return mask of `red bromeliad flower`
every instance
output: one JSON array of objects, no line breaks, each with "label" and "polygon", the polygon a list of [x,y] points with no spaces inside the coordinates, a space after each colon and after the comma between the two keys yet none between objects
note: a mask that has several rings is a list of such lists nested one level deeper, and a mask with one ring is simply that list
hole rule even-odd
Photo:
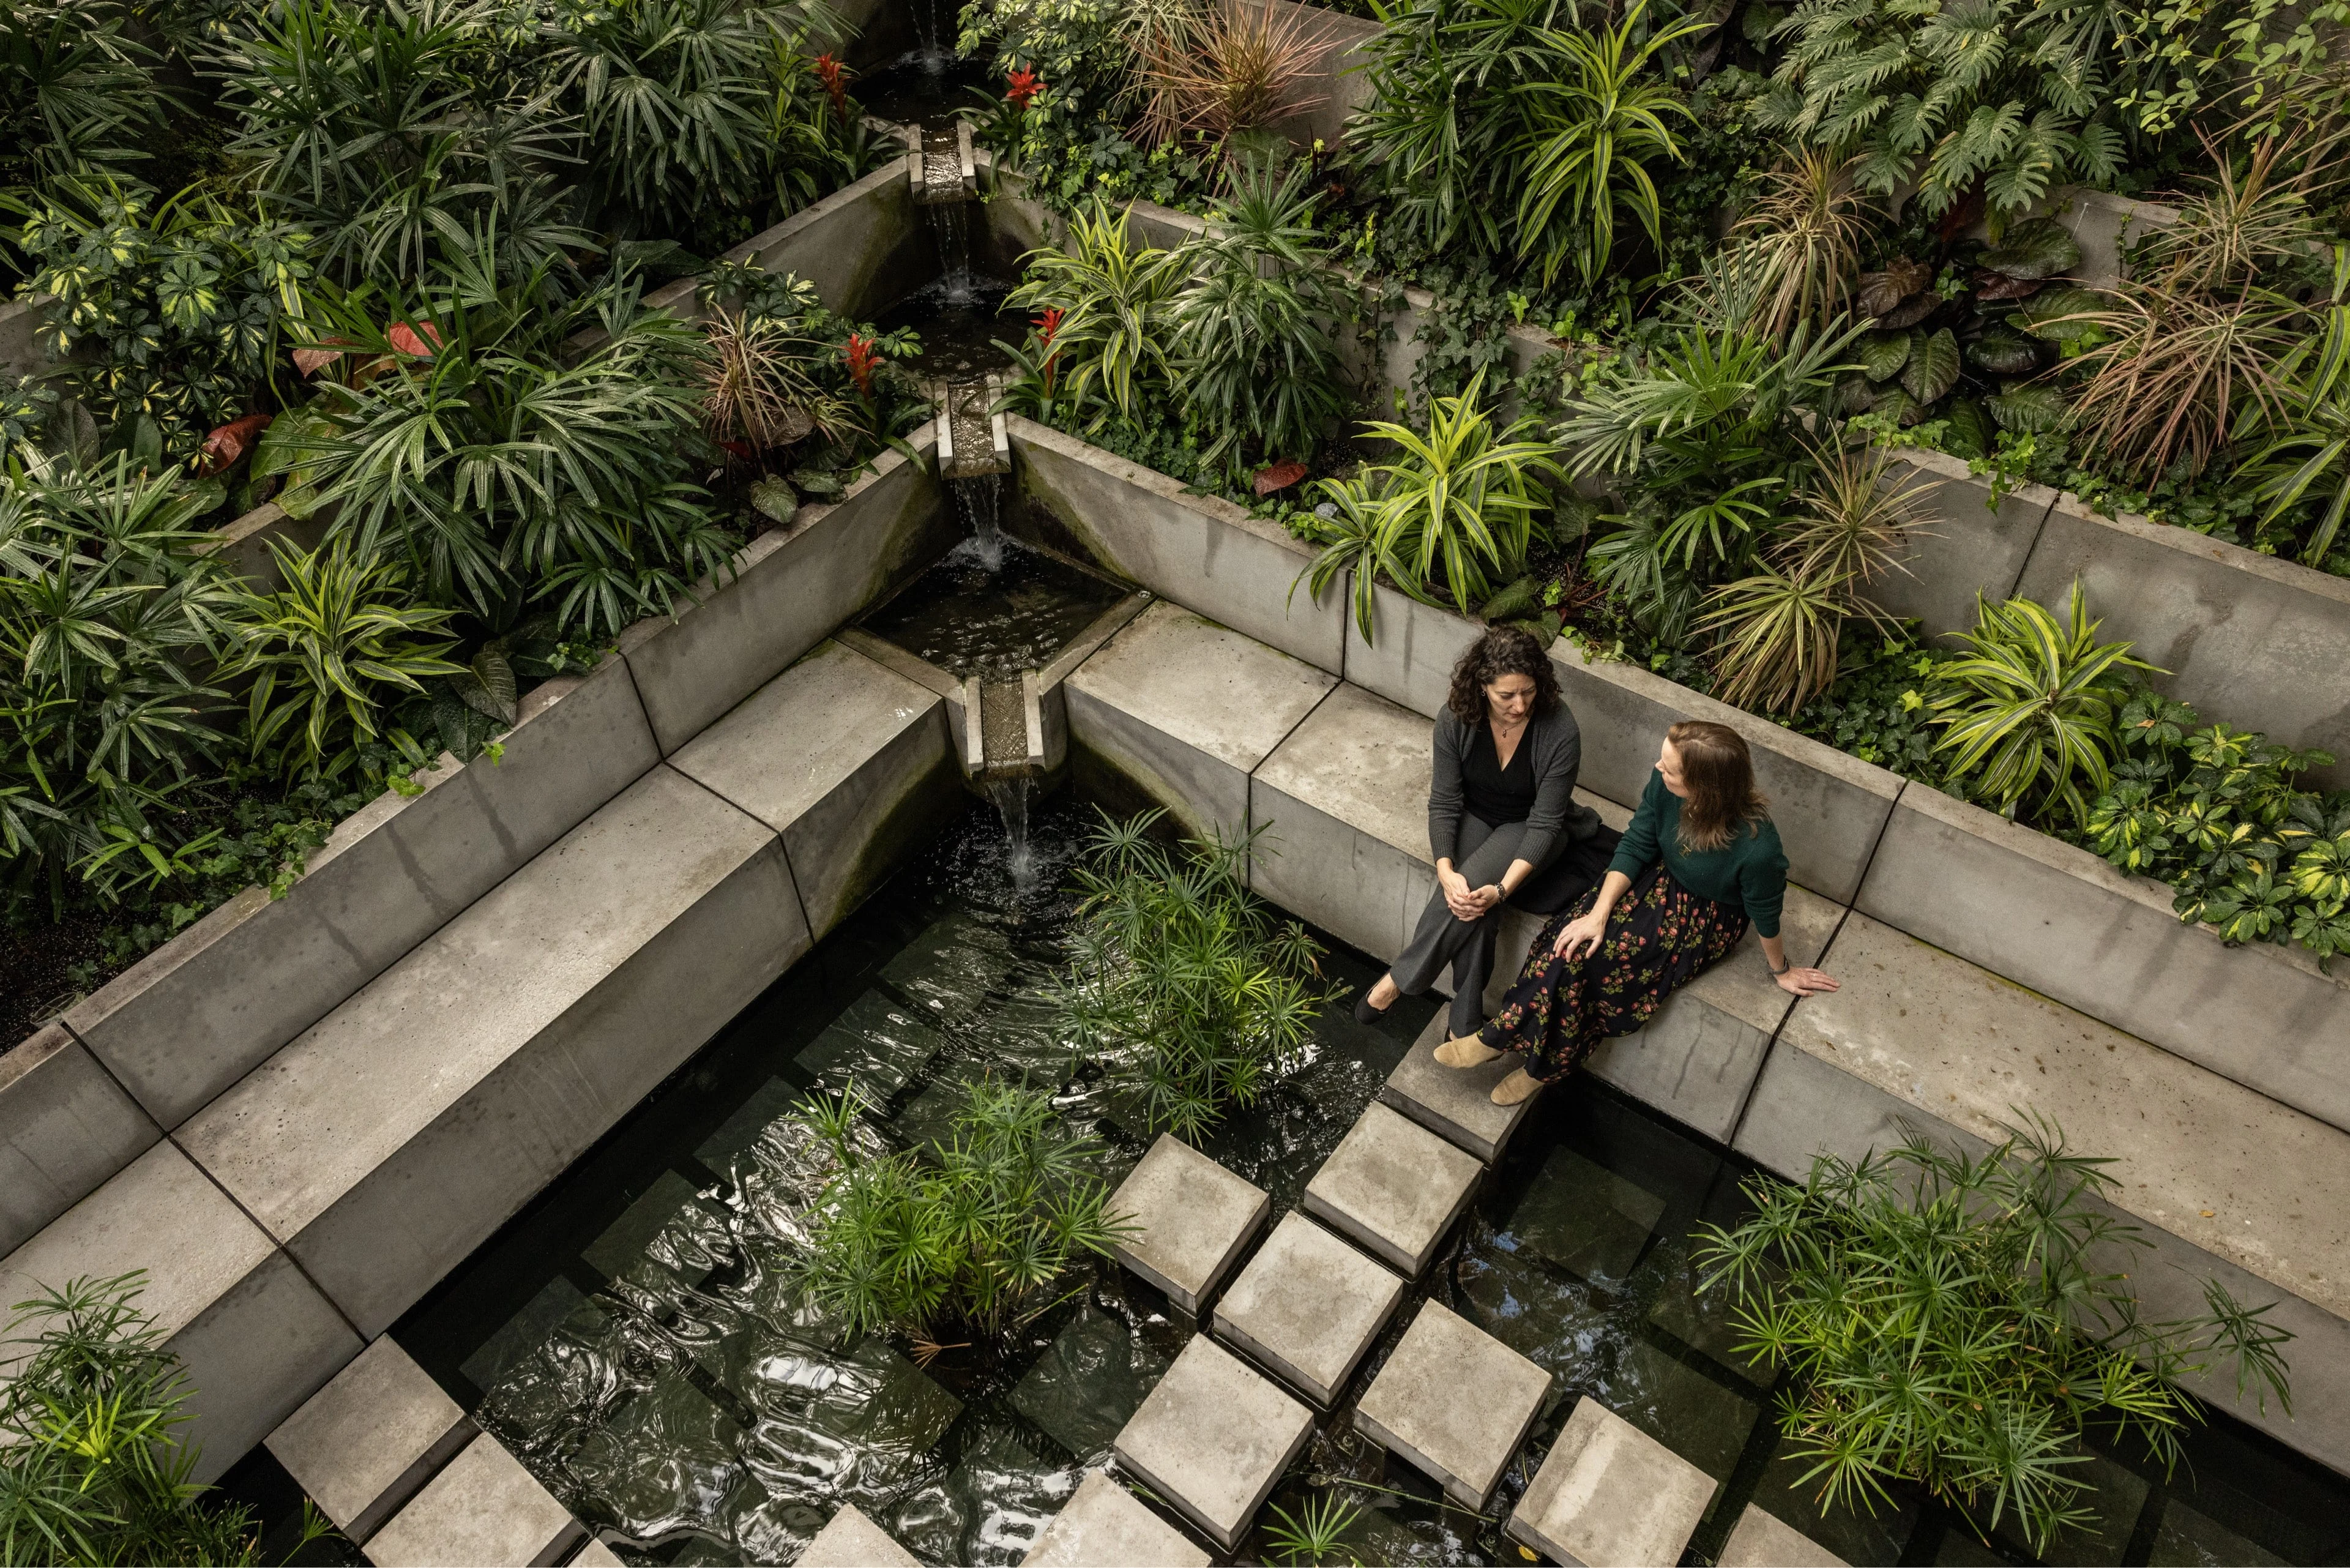
[{"label": "red bromeliad flower", "polygon": [[1054,340],[1066,314],[1061,307],[1048,306],[1035,320],[1035,325],[1041,347],[1047,350],[1043,366],[1045,394],[1051,396],[1057,363],[1057,349],[1054,346]]},{"label": "red bromeliad flower", "polygon": [[1024,67],[1011,71],[1007,78],[1008,88],[1004,98],[1017,109],[1024,111],[1032,100],[1046,85],[1033,69]]},{"label": "red bromeliad flower", "polygon": [[847,367],[861,395],[869,398],[871,391],[871,378],[879,362],[880,355],[876,342],[852,333],[845,347]]},{"label": "red bromeliad flower", "polygon": [[848,116],[846,96],[847,73],[841,62],[829,53],[818,55],[814,63],[814,69],[829,96],[837,117],[846,124]]}]

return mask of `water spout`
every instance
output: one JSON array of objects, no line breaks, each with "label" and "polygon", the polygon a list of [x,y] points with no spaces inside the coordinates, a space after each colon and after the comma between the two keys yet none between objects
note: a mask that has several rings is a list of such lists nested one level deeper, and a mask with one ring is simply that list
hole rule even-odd
[{"label": "water spout", "polygon": [[949,480],[948,485],[957,514],[970,529],[972,551],[982,566],[990,573],[1001,571],[1005,555],[999,523],[1002,480],[999,474],[990,473]]},{"label": "water spout", "polygon": [[1003,824],[1008,846],[1007,864],[1016,888],[1024,894],[1033,889],[1038,878],[1037,854],[1030,840],[1029,806],[1034,784],[1027,775],[987,781],[985,788]]}]

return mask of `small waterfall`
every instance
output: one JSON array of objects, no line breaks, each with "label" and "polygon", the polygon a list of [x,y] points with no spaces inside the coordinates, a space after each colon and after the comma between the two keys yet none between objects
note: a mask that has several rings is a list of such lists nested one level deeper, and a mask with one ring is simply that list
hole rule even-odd
[{"label": "small waterfall", "polygon": [[913,23],[918,36],[918,60],[925,70],[935,71],[942,70],[950,57],[941,41],[940,0],[916,0],[911,7]]},{"label": "small waterfall", "polygon": [[1035,850],[1030,840],[1028,814],[1033,787],[1031,777],[1024,776],[990,780],[984,786],[1004,826],[1008,846],[1007,863],[1016,888],[1024,893],[1033,889],[1038,877]]},{"label": "small waterfall", "polygon": [[[935,198],[923,203],[939,256],[947,303],[965,303],[974,295],[970,251],[969,227],[966,205],[959,200]],[[925,152],[925,182],[932,179],[935,154]],[[954,167],[951,155],[946,169],[951,174]],[[958,292],[964,297],[959,302]]]},{"label": "small waterfall", "polygon": [[991,573],[1000,570],[1003,560],[1003,545],[998,524],[1003,476],[994,472],[949,480],[949,488],[957,514],[970,529],[979,564]]}]

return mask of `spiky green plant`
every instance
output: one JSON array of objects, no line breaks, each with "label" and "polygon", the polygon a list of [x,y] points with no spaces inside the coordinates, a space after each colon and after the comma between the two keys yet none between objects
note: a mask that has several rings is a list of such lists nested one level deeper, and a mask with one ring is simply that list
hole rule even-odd
[{"label": "spiky green plant", "polygon": [[1305,1502],[1295,1516],[1285,1508],[1276,1506],[1270,1511],[1276,1523],[1266,1526],[1266,1539],[1273,1551],[1292,1565],[1305,1563],[1318,1568],[1326,1563],[1358,1561],[1344,1552],[1343,1537],[1362,1511],[1357,1506],[1332,1492]]},{"label": "spiky green plant", "polygon": [[2117,742],[2115,721],[2130,694],[2125,670],[2163,671],[2131,656],[2129,641],[2100,644],[2078,580],[2071,590],[2063,621],[2039,602],[2021,597],[1992,605],[1978,595],[1978,628],[1960,636],[1970,652],[1938,670],[1942,688],[1932,700],[1933,710],[1947,727],[1937,749],[1950,753],[1950,774],[2012,816],[2031,797],[2063,808],[2076,826],[2087,822],[2089,798],[2107,789]]},{"label": "spiky green plant", "polygon": [[1994,1528],[2012,1517],[2037,1553],[2062,1562],[2064,1532],[2092,1523],[2085,1428],[2118,1429],[2140,1438],[2167,1466],[2178,1460],[2179,1432],[2201,1412],[2178,1379],[2231,1367],[2239,1386],[2292,1408],[2282,1347],[2293,1335],[2208,1280],[2203,1314],[2160,1323],[2143,1318],[2126,1272],[2131,1251],[2152,1244],[2100,1201],[2116,1187],[2106,1159],[2070,1152],[2054,1124],[2035,1118],[1981,1156],[1946,1152],[1913,1130],[1901,1147],[1856,1161],[1822,1154],[1801,1186],[1758,1175],[1742,1185],[1755,1213],[1738,1227],[1700,1227],[1700,1291],[1727,1290],[1745,1354],[1792,1376],[1779,1410],[1783,1446],[1828,1508],[1874,1508],[1907,1481]]},{"label": "spiky green plant", "polygon": [[1083,898],[1069,946],[1070,961],[1054,997],[1062,1029],[1081,1053],[1109,1059],[1113,1070],[1136,1079],[1145,1127],[1195,1137],[1232,1106],[1247,1106],[1262,1093],[1268,1076],[1295,1065],[1311,1039],[1313,1021],[1329,997],[1319,983],[1319,948],[1295,921],[1282,921],[1246,888],[1243,867],[1252,844],[1189,841],[1180,857],[1154,841],[1149,833],[1164,813],[1153,811],[1120,823],[1104,814],[1076,877]]},{"label": "spiky green plant", "polygon": [[1169,314],[1186,279],[1173,252],[1132,243],[1129,208],[1114,213],[1097,195],[1087,211],[1071,217],[1067,250],[1045,247],[1024,256],[1024,280],[1006,299],[1010,306],[1058,314],[1050,346],[1055,378],[1069,397],[1080,403],[1097,396],[1104,403],[1088,428],[1097,431],[1111,411],[1134,420],[1147,400],[1164,397],[1173,389]]},{"label": "spiky green plant", "polygon": [[919,1150],[871,1158],[858,1153],[852,1141],[856,1107],[847,1095],[809,1107],[803,1116],[831,1145],[841,1168],[814,1208],[806,1243],[793,1264],[798,1282],[818,1305],[857,1332],[899,1329],[936,1345],[950,1327],[1001,1334],[1084,1256],[1107,1255],[1130,1226],[1107,1210],[1107,1188],[1089,1172],[1100,1147],[1059,1127],[1049,1095],[983,1081],[971,1085],[945,1138]]}]

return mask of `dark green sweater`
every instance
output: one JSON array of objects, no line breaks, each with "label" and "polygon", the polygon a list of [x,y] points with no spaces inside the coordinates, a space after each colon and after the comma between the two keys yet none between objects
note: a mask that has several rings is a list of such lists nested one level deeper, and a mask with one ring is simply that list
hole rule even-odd
[{"label": "dark green sweater", "polygon": [[1778,936],[1788,864],[1774,826],[1768,819],[1745,825],[1726,846],[1694,853],[1680,846],[1679,826],[1681,800],[1666,788],[1659,774],[1653,769],[1636,812],[1608,867],[1635,879],[1660,858],[1669,875],[1691,892],[1720,902],[1742,905],[1757,934],[1765,937]]}]

